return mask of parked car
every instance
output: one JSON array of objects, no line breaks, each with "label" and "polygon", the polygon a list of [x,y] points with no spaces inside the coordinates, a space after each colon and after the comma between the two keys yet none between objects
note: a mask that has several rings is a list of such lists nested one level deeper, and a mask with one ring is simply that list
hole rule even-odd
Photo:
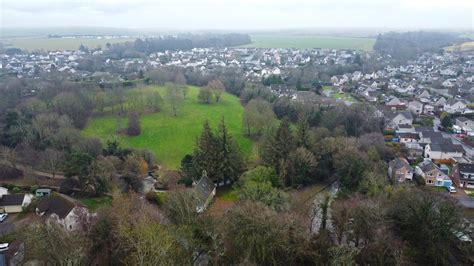
[{"label": "parked car", "polygon": [[456,193],[457,192],[454,186],[452,186],[448,187],[449,194],[450,193]]},{"label": "parked car", "polygon": [[2,222],[8,217],[8,213],[4,213],[0,214],[0,222]]},{"label": "parked car", "polygon": [[9,246],[9,244],[7,243],[1,243],[0,246],[0,251],[4,251],[8,250]]}]

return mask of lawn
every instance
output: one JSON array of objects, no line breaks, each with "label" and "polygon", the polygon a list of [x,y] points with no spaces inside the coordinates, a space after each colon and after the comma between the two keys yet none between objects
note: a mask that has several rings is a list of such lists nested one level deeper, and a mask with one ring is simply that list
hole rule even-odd
[{"label": "lawn", "polygon": [[330,86],[323,86],[323,93],[329,97],[346,101],[346,102],[353,103],[357,102],[357,98],[356,100],[350,93],[339,92],[339,91],[334,89]]},{"label": "lawn", "polygon": [[112,198],[108,196],[103,196],[105,197],[93,198],[83,198],[79,199],[80,202],[85,205],[92,211],[94,211],[102,207],[107,207],[111,205],[112,203]]},{"label": "lawn", "polygon": [[465,42],[460,44],[447,47],[444,49],[451,52],[456,51],[470,51],[474,50],[474,41],[468,41],[470,42]]},{"label": "lawn", "polygon": [[[208,105],[198,103],[196,98],[200,88],[194,87],[190,87],[189,92],[183,104],[178,110],[178,117],[173,116],[169,106],[165,105],[164,110],[158,113],[147,114],[140,116],[141,130],[141,135],[134,137],[130,137],[116,134],[116,119],[112,116],[101,117],[92,119],[83,131],[83,135],[91,137],[98,137],[104,141],[116,137],[119,139],[124,146],[139,148],[145,148],[153,150],[159,162],[169,169],[178,169],[181,159],[187,154],[191,153],[196,144],[196,140],[202,131],[203,122],[207,119],[213,129],[217,130],[217,127],[222,117],[224,117],[226,125],[236,141],[239,145],[244,155],[251,156],[253,146],[252,141],[245,137],[242,124],[243,108],[238,98],[227,93],[223,94],[221,102]],[[165,91],[163,87],[158,87],[154,86],[143,88],[143,90],[157,90],[165,99]],[[126,121],[122,121],[125,125]]]},{"label": "lawn", "polygon": [[349,49],[371,51],[375,42],[375,39],[369,38],[345,37],[330,36],[308,35],[270,34],[262,34],[260,35],[251,35],[252,43],[242,46],[243,47],[266,48],[299,48],[303,49],[308,48],[337,49]]},{"label": "lawn", "polygon": [[25,38],[0,39],[0,41],[5,47],[9,48],[13,47],[22,49],[30,51],[39,50],[77,50],[81,44],[87,47],[92,48],[105,47],[107,43],[119,43],[129,41],[134,41],[134,39],[121,38],[107,39],[85,38],[48,38],[44,37],[40,38],[33,37]]},{"label": "lawn", "polygon": [[231,187],[227,187],[229,188],[221,188],[217,190],[216,195],[217,198],[223,201],[236,201],[238,200],[238,196],[235,192]]}]

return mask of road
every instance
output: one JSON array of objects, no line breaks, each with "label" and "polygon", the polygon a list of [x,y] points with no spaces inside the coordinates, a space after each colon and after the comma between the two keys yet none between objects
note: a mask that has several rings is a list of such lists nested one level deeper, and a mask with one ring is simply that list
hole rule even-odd
[{"label": "road", "polygon": [[[466,156],[470,158],[473,158],[474,156],[474,149],[470,146],[464,143],[461,139],[456,137],[455,134],[451,134],[446,132],[441,132],[441,133],[444,138],[451,139],[452,143],[455,144],[461,144],[466,152]],[[438,129],[438,125],[439,127],[441,123],[439,118],[435,117],[434,122],[434,131],[436,132],[440,132]]]}]

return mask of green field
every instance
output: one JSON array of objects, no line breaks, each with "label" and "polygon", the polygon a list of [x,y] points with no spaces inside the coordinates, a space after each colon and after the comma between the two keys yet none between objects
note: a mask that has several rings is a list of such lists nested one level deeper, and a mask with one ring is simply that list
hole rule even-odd
[{"label": "green field", "polygon": [[327,36],[309,35],[264,34],[260,35],[251,35],[252,43],[242,46],[243,47],[266,48],[312,48],[335,49],[349,49],[371,51],[375,42],[375,39],[369,38],[345,37]]},{"label": "green field", "polygon": [[[224,116],[226,124],[232,134],[240,146],[243,153],[247,156],[251,156],[253,146],[251,141],[243,135],[242,121],[243,109],[238,98],[232,95],[224,93],[220,103],[214,103],[210,105],[199,104],[197,101],[198,87],[191,87],[185,101],[179,110],[177,118],[173,116],[167,105],[162,112],[150,114],[142,115],[140,119],[141,125],[141,135],[136,137],[118,136],[122,144],[126,146],[140,148],[146,148],[154,151],[157,157],[158,161],[168,168],[175,169],[179,166],[181,160],[185,154],[191,153],[202,130],[203,122],[207,119],[213,129],[217,129],[217,126],[223,116]],[[106,116],[92,119],[83,131],[84,136],[95,137],[106,140],[116,136],[116,119],[111,116]],[[158,90],[163,97],[165,97],[165,91],[163,87],[154,87],[141,88],[144,90]],[[127,121],[123,121],[124,125]]]},{"label": "green field", "polygon": [[92,48],[105,47],[107,43],[119,43],[129,41],[134,41],[134,39],[123,39],[121,38],[107,39],[79,38],[20,38],[4,39],[0,39],[0,41],[5,47],[9,48],[13,47],[18,48],[25,50],[31,51],[38,50],[49,50],[53,51],[58,50],[77,50],[81,44],[87,47]]}]

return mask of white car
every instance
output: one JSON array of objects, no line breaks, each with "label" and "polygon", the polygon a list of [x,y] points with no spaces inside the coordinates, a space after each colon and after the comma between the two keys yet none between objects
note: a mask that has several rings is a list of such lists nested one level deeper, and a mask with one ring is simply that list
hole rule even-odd
[{"label": "white car", "polygon": [[450,193],[456,193],[457,192],[454,186],[452,186],[448,187],[449,194]]},{"label": "white car", "polygon": [[7,243],[1,243],[0,246],[0,251],[4,251],[8,250],[9,246],[9,244]]},{"label": "white car", "polygon": [[8,217],[8,213],[4,213],[0,214],[0,222],[2,222]]}]

